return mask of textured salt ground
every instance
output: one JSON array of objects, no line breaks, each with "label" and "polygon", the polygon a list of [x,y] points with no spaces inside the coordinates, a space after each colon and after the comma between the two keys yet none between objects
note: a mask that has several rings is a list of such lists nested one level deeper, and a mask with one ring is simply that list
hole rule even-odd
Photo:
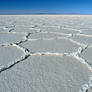
[{"label": "textured salt ground", "polygon": [[92,47],[90,48],[89,48],[82,52],[82,54],[80,56],[86,60],[86,61],[92,65]]},{"label": "textured salt ground", "polygon": [[56,34],[58,33],[53,33],[43,32],[39,32],[41,33],[36,33],[32,34],[27,38],[31,40],[34,39],[47,39],[56,38],[63,37],[67,37],[69,35],[58,34],[60,33]]},{"label": "textured salt ground", "polygon": [[[48,26],[56,26],[63,25],[61,26],[70,25],[72,26],[73,24],[74,27],[81,24],[82,23],[87,21],[84,21],[84,19],[89,19],[91,18],[87,18],[91,16],[86,17],[88,16],[83,17],[85,16],[82,17],[84,18],[81,17],[82,22],[81,20],[80,22],[80,16],[75,16],[77,17],[72,16],[68,16],[64,15],[65,16],[59,15],[61,16],[57,15],[59,16],[54,15],[50,16],[51,15],[44,15],[46,16],[40,15],[35,16],[37,15],[31,15],[31,18],[30,15],[25,15],[27,16],[23,15],[22,16],[14,15],[15,16],[9,15],[11,16],[0,16],[0,20],[2,21],[0,24],[2,25],[3,23],[3,25],[7,24],[5,25],[9,24],[13,24],[13,23],[17,25],[22,25],[26,26],[34,24],[35,25],[44,25],[44,24]],[[68,20],[69,22],[70,23],[67,22]],[[15,18],[16,16],[16,20]]]},{"label": "textured salt ground", "polygon": [[28,41],[22,44],[21,45],[27,48],[32,52],[47,52],[56,53],[54,52],[58,53],[56,52],[61,53],[69,53],[76,52],[80,46],[73,43],[67,40],[63,39],[56,39],[52,40],[54,39],[50,40],[52,39],[49,39],[45,40],[36,40]]},{"label": "textured salt ground", "polygon": [[18,34],[14,33],[16,34],[12,33],[0,33],[0,44],[4,44],[8,43],[6,44],[11,43],[15,43],[25,39],[24,37],[26,36],[23,34]]},{"label": "textured salt ground", "polygon": [[[90,76],[92,76],[92,73],[87,66],[82,63],[85,59],[91,67],[92,61],[91,55],[92,31],[91,33],[92,25],[92,16],[84,16],[79,15],[73,16],[74,15],[68,16],[70,15],[23,15],[19,16],[17,15],[15,16],[11,15],[7,16],[3,15],[0,15],[0,45],[4,47],[2,47],[0,47],[0,52],[4,52],[0,54],[0,62],[5,65],[11,63],[11,65],[13,64],[15,65],[7,69],[7,67],[6,66],[5,71],[1,72],[0,70],[0,92],[7,92],[8,89],[9,91],[10,92],[22,92],[20,91],[26,92],[30,92],[30,90],[33,92],[79,92],[80,88],[82,92],[87,92],[88,88],[88,92],[92,91],[91,87],[92,83],[91,84]],[[74,54],[74,52],[76,52],[74,56],[74,57],[63,56],[63,53],[73,53],[68,55],[70,56]],[[79,48],[80,47],[84,48],[83,44],[88,45],[89,45],[89,47],[82,50],[82,54]],[[28,51],[33,52],[35,53],[30,53],[30,55],[28,59],[25,54],[28,54]],[[79,57],[75,57],[76,53],[78,53]],[[17,44],[8,44],[11,43],[15,43],[17,42]],[[25,56],[22,59],[21,56]],[[19,62],[17,64],[17,58]],[[85,83],[87,86],[89,87],[85,87]],[[4,44],[7,43],[5,46],[2,44]],[[11,61],[16,61],[12,63],[11,62]],[[66,37],[70,37],[69,39]],[[17,53],[19,54],[15,54],[15,52]],[[18,43],[19,41],[21,44]],[[77,58],[78,60],[74,59]],[[71,39],[73,40],[68,40]],[[43,52],[42,54],[40,53]],[[5,54],[5,59],[4,57]]]},{"label": "textured salt ground", "polygon": [[[91,73],[85,66],[78,61],[72,57],[68,57],[66,56],[62,57],[50,56],[32,56],[25,60],[24,61],[19,63],[10,69],[1,73],[0,76],[0,92],[19,92],[52,92],[78,92],[82,85],[88,82],[88,78]],[[86,71],[86,76],[85,74]]]},{"label": "textured salt ground", "polygon": [[11,28],[7,28],[9,29],[2,27],[0,27],[0,33],[3,32],[10,32],[8,31],[12,29]]},{"label": "textured salt ground", "polygon": [[[0,67],[3,66],[5,66],[10,63],[15,61],[20,58],[20,57],[24,55],[23,51],[22,51],[16,47],[12,46],[7,46],[9,47],[0,47],[0,54],[1,52],[0,57]],[[1,90],[1,92],[2,92],[2,91]]]},{"label": "textured salt ground", "polygon": [[82,44],[88,45],[92,45],[92,37],[88,36],[90,37],[88,37],[84,35],[75,35],[72,37],[69,38],[75,41],[80,42]]},{"label": "textured salt ground", "polygon": [[89,27],[85,28],[84,27],[79,29],[79,30],[83,31],[81,32],[82,34],[91,36],[92,34],[92,28],[87,28]]},{"label": "textured salt ground", "polygon": [[12,32],[25,32],[23,33],[27,32],[32,33],[40,32],[40,29],[34,28],[33,28],[30,26],[26,27],[26,26],[21,27],[23,26],[17,26],[19,27],[16,26]]},{"label": "textured salt ground", "polygon": [[88,92],[92,92],[92,88],[91,88],[86,91]]},{"label": "textured salt ground", "polygon": [[68,29],[64,28],[62,28],[60,29],[62,33],[69,34],[76,34],[80,32],[76,30],[77,31],[72,30],[67,28]]},{"label": "textured salt ground", "polygon": [[75,34],[80,32],[72,30],[71,29],[65,28],[61,26],[51,26],[53,27],[49,26],[44,26],[40,27],[37,27],[41,29],[41,31],[46,32],[50,32],[55,33],[55,32],[67,34]]}]

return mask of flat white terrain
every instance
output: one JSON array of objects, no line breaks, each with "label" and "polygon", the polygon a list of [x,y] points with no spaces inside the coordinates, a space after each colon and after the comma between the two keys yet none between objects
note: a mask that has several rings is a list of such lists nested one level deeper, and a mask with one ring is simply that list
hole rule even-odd
[{"label": "flat white terrain", "polygon": [[0,92],[92,92],[92,16],[90,15],[0,15]]}]

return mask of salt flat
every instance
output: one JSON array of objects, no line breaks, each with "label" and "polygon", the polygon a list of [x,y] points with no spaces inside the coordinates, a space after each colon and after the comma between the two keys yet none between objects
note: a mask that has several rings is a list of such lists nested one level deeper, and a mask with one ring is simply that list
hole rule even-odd
[{"label": "salt flat", "polygon": [[91,58],[92,52],[92,16],[90,15],[0,15],[0,92],[91,92],[92,90],[92,56]]}]

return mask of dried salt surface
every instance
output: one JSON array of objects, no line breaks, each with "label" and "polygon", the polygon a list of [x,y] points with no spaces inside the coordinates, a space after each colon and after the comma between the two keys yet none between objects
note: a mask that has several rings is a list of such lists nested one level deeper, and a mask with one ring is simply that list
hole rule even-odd
[{"label": "dried salt surface", "polygon": [[92,60],[91,56],[92,40],[92,16],[88,15],[19,15],[0,15],[0,52],[4,52],[0,54],[0,92],[22,92],[20,91],[27,92],[62,92],[60,91],[67,92],[91,92],[92,90],[92,78],[89,76],[92,76],[92,64],[91,60]]},{"label": "dried salt surface", "polygon": [[12,32],[22,32],[27,33],[25,32],[33,33],[40,32],[40,29],[33,28],[29,26],[30,27],[27,27],[23,26],[25,27],[19,26],[18,27],[16,26]]},{"label": "dried salt surface", "polygon": [[78,35],[75,35],[72,37],[69,38],[75,41],[82,43],[80,44],[92,45],[92,37],[84,35],[80,35],[82,34]]},{"label": "dried salt surface", "polygon": [[60,32],[60,27],[58,26],[49,26],[43,25],[45,26],[40,27],[41,31],[46,32]]},{"label": "dried salt surface", "polygon": [[79,31],[75,31],[65,27],[59,26],[43,26],[40,28],[42,32],[44,32],[55,33],[62,34],[60,33],[65,34],[72,34],[79,33]]},{"label": "dried salt surface", "polygon": [[51,39],[62,37],[67,37],[67,35],[60,34],[54,33],[42,32],[38,33],[32,34],[28,37],[31,41],[31,39],[50,39],[53,38]]},{"label": "dried salt surface", "polygon": [[32,52],[49,52],[56,53],[54,52],[58,53],[56,52],[61,53],[71,53],[77,51],[80,46],[73,43],[67,40],[63,39],[53,39],[55,40],[51,39],[48,39],[44,40],[34,40],[26,42],[22,44],[21,45],[27,48]]},{"label": "dried salt surface", "polygon": [[92,28],[83,28],[81,29],[83,34],[91,36],[92,34]]},{"label": "dried salt surface", "polygon": [[[19,63],[7,71],[1,73],[0,76],[0,92],[12,91],[13,92],[46,92],[62,92],[60,91],[67,92],[78,92],[82,85],[88,82],[88,78],[91,73],[87,68],[78,61],[72,57],[65,56],[61,57],[53,56],[32,56],[27,59],[20,63]],[[85,73],[86,71],[86,75]]]},{"label": "dried salt surface", "polygon": [[86,91],[88,92],[92,92],[92,88],[90,88]]},{"label": "dried salt surface", "polygon": [[0,29],[0,33],[3,32],[9,32],[10,29],[1,27]]},{"label": "dried salt surface", "polygon": [[1,52],[0,57],[0,69],[1,67],[1,66],[5,66],[10,63],[13,62],[18,59],[22,56],[24,55],[23,51],[17,48],[18,47],[11,46],[7,46],[9,47],[0,47],[0,54]]},{"label": "dried salt surface", "polygon": [[24,39],[25,34],[21,34],[11,33],[0,33],[0,45],[8,43],[15,43],[25,39],[25,37]]},{"label": "dried salt surface", "polygon": [[82,52],[82,54],[80,56],[85,59],[88,63],[92,64],[92,47],[90,48],[89,48]]},{"label": "dried salt surface", "polygon": [[67,34],[76,34],[80,32],[76,30],[76,31],[66,28],[61,28],[61,32]]}]

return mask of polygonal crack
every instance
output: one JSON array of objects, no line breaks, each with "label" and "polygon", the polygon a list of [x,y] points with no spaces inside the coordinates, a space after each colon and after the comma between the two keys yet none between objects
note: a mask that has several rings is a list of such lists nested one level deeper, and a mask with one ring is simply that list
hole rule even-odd
[{"label": "polygonal crack", "polygon": [[36,40],[28,41],[24,43],[20,44],[27,48],[32,52],[49,52],[56,53],[54,52],[58,53],[56,52],[61,53],[71,53],[77,51],[80,46],[73,43],[65,39],[56,39],[52,40],[54,39],[50,40],[52,39],[49,39],[45,40]]},{"label": "polygonal crack", "polygon": [[[82,87],[80,86],[88,82],[88,78],[91,73],[86,67],[77,60],[72,57],[65,56],[61,57],[53,56],[30,56],[30,57],[22,62],[18,63],[18,64],[7,71],[1,73],[0,78],[0,91],[2,92],[2,91],[6,92],[6,89],[8,92],[11,88],[13,92],[17,91],[16,92],[22,91],[23,92],[27,91],[29,92],[31,89],[31,92],[60,92],[62,90],[64,92],[78,92],[78,90]],[[8,84],[8,88],[7,90],[7,86]],[[86,76],[85,74],[86,71]]]},{"label": "polygonal crack", "polygon": [[21,34],[13,33],[0,33],[0,45],[5,44],[11,43],[15,43],[25,39],[24,36],[25,38],[25,34]]},{"label": "polygonal crack", "polygon": [[18,59],[25,55],[23,51],[18,48],[14,46],[8,46],[6,47],[0,47],[0,53],[1,51],[0,56],[0,68],[1,70],[2,66],[6,66],[8,64],[12,62],[14,62]]}]

